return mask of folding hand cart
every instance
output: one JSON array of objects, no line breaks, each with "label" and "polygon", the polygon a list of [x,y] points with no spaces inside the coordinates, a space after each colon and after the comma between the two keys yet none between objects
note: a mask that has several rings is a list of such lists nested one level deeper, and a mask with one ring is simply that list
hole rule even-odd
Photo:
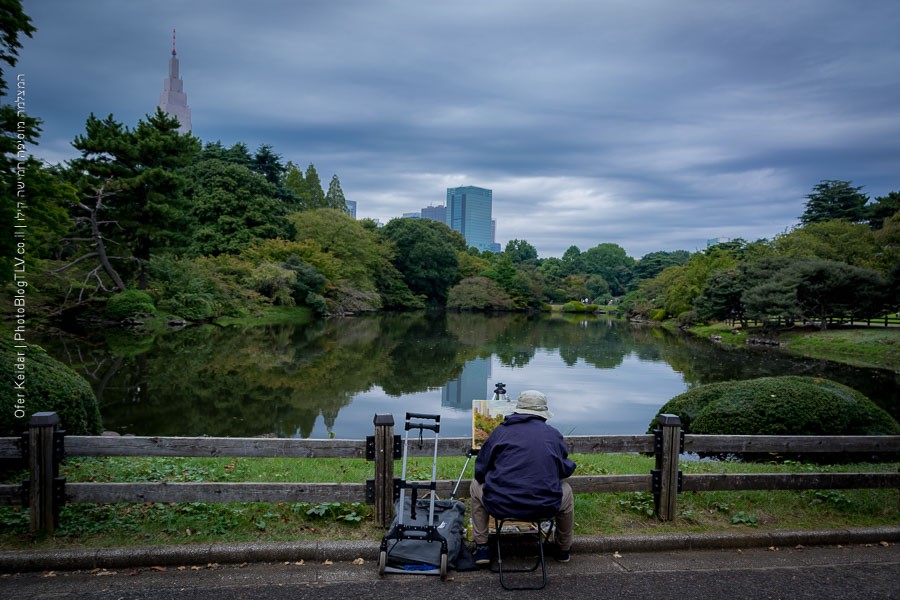
[{"label": "folding hand cart", "polygon": [[[436,476],[440,415],[406,413],[401,478],[399,482],[400,496],[394,520],[388,532],[382,539],[378,563],[379,576],[389,573],[439,574],[442,580],[446,580],[448,568],[448,541],[438,530],[445,529],[445,533],[452,533],[452,527],[447,526],[450,521],[442,520],[438,525],[435,514]],[[434,451],[431,478],[430,482],[407,482],[406,477],[410,430],[418,430],[421,442],[425,430],[434,431]],[[418,490],[430,490],[427,519],[423,514],[425,502],[416,498]],[[461,520],[461,515],[454,515],[454,510],[442,512],[446,519]],[[458,504],[464,509],[462,503],[450,502],[451,509]],[[407,499],[407,490],[411,490],[411,497]]]}]

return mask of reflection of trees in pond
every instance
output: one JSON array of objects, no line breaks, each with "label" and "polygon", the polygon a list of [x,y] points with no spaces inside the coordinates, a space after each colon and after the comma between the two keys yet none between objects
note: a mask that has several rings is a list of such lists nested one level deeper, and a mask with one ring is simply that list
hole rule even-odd
[{"label": "reflection of trees in pond", "polygon": [[[706,340],[674,334],[661,328],[634,326],[624,322],[582,315],[528,317],[520,314],[490,316],[422,311],[417,313],[385,314],[316,322],[301,326],[195,327],[153,338],[112,337],[110,346],[97,339],[50,338],[43,344],[51,355],[73,367],[93,384],[107,428],[144,435],[268,435],[309,437],[320,415],[331,432],[340,413],[359,394],[380,386],[387,394],[400,396],[438,388],[459,377],[465,364],[475,358],[490,358],[493,353],[505,367],[527,367],[538,351],[556,350],[567,366],[582,361],[599,369],[616,369],[630,354],[643,361],[666,361],[691,384],[789,374],[823,376],[862,391],[897,418],[897,375],[790,357],[775,350],[725,349]],[[885,402],[885,390],[894,390],[893,400]]]}]

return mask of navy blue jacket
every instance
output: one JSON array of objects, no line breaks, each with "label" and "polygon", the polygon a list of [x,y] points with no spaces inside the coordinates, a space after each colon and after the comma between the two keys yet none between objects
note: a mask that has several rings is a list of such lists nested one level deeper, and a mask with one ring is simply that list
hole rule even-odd
[{"label": "navy blue jacket", "polygon": [[569,477],[575,470],[576,464],[568,458],[567,448],[561,434],[540,416],[513,413],[509,416],[492,432],[479,451],[475,464],[475,479],[483,484],[483,504],[490,514],[496,516],[506,516],[522,519],[540,515],[556,515],[561,505],[562,494],[560,480]]}]

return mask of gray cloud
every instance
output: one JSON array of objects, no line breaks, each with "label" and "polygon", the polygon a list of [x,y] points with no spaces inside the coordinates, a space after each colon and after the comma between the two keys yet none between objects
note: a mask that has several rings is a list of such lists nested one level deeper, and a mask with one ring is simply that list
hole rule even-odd
[{"label": "gray cloud", "polygon": [[283,158],[304,166],[312,161],[325,181],[337,173],[348,198],[358,202],[358,215],[386,220],[444,200],[447,186],[476,185],[493,188],[498,240],[527,239],[543,256],[560,255],[572,244],[584,250],[604,242],[618,243],[636,258],[655,250],[698,249],[710,237],[770,238],[797,223],[806,195],[820,179],[850,179],[874,197],[896,190],[900,159],[900,71],[896,67],[900,5],[890,0],[853,4],[837,0],[733,2],[729,1],[513,1],[426,3],[409,0],[222,3],[201,1],[47,0],[25,6],[39,31],[27,41],[17,70],[28,75],[29,113],[44,119],[44,136],[36,153],[54,162],[73,156],[69,144],[90,112],[110,114],[129,125],[154,110],[165,75],[172,26],[178,27],[178,51],[196,135],[207,141],[272,145]]}]

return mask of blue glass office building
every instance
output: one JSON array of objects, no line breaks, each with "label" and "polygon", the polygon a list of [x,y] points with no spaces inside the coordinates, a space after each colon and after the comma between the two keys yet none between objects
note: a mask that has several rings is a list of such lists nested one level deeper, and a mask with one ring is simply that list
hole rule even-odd
[{"label": "blue glass office building", "polygon": [[446,209],[447,224],[454,230],[460,232],[465,238],[469,246],[475,246],[479,251],[492,250],[493,238],[492,211],[492,190],[473,186],[448,188],[447,192]]}]

